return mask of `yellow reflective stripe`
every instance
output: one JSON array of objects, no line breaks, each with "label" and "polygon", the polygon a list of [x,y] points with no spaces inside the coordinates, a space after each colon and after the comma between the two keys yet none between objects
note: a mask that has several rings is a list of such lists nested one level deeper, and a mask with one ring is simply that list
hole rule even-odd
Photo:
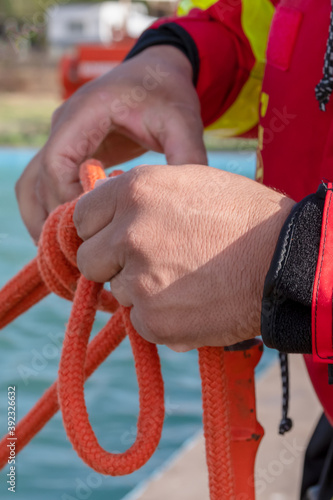
[{"label": "yellow reflective stripe", "polygon": [[[206,129],[209,130],[219,130],[219,136],[224,137],[230,137],[241,135],[250,130],[258,123],[258,114],[260,94],[261,90],[265,64],[265,57],[267,42],[270,26],[275,9],[270,0],[242,0],[242,9],[241,20],[243,29],[245,34],[248,39],[256,59],[256,62],[247,81],[241,90],[236,100],[226,112],[215,122]],[[219,0],[181,0],[178,6],[177,15],[182,16],[187,15],[191,9],[196,8],[203,10],[207,9]]]},{"label": "yellow reflective stripe", "polygon": [[264,64],[257,62],[254,67],[248,79],[244,85],[235,101],[218,120],[209,126],[206,130],[212,130],[221,129],[219,134],[222,137],[231,137],[240,135],[252,129],[258,122],[258,111],[260,95],[264,70]]},{"label": "yellow reflective stripe", "polygon": [[[249,41],[256,59],[262,62],[265,62],[265,53],[269,29],[275,9],[270,0],[242,0],[242,4],[241,21],[243,30]],[[220,0],[181,0],[178,5],[177,10],[177,16],[185,16],[194,8],[198,8],[202,10],[206,10]]]},{"label": "yellow reflective stripe", "polygon": [[242,0],[242,13],[241,18],[243,30],[249,41],[256,59],[264,63],[266,59],[265,57],[268,35],[270,26],[274,13],[275,9],[270,0]]},{"label": "yellow reflective stripe", "polygon": [[260,124],[258,127],[258,148],[260,151],[263,150],[263,145],[264,133],[264,129]]},{"label": "yellow reflective stripe", "polygon": [[260,104],[261,104],[260,109],[260,113],[261,117],[265,117],[267,110],[268,106],[269,98],[268,94],[264,92],[261,93]]},{"label": "yellow reflective stripe", "polygon": [[192,9],[197,8],[204,10],[208,9],[211,6],[219,1],[220,0],[183,0],[178,4],[177,11],[177,15],[180,16],[184,16],[188,14]]}]

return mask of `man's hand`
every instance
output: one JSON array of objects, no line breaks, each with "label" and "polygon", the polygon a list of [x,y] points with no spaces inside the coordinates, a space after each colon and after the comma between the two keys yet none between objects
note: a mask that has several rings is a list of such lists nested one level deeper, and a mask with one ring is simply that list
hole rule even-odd
[{"label": "man's hand", "polygon": [[138,156],[148,150],[166,153],[168,163],[180,164],[192,162],[205,164],[207,160],[202,137],[203,127],[200,115],[200,104],[192,80],[192,67],[185,55],[176,48],[169,46],[160,46],[147,49],[132,59],[122,64],[106,75],[84,86],[57,110],[53,117],[51,132],[48,141],[27,167],[16,186],[17,197],[22,217],[32,237],[37,241],[43,224],[47,216],[57,205],[77,197],[81,191],[78,172],[80,164],[87,158],[92,157],[99,159],[106,167],[115,165]]},{"label": "man's hand", "polygon": [[104,182],[78,201],[74,215],[74,221],[79,235],[84,241],[78,252],[78,267],[88,279],[100,282],[111,281],[111,290],[121,304],[132,307],[131,318],[134,326],[143,337],[152,342],[165,344],[175,350],[182,351],[206,345],[217,346],[228,345],[260,334],[260,314],[263,285],[281,227],[293,205],[291,200],[276,192],[243,177],[200,165],[179,166],[143,166]]}]

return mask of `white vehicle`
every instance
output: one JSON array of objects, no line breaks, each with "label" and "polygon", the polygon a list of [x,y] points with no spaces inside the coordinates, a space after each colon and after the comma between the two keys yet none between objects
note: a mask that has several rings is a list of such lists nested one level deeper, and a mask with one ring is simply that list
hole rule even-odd
[{"label": "white vehicle", "polygon": [[122,38],[126,35],[132,38],[137,38],[156,18],[148,15],[146,5],[142,3],[133,3],[110,1],[94,4],[56,5],[48,10],[47,37],[50,46],[54,48],[64,48],[79,44],[100,44],[109,45],[113,42]]}]

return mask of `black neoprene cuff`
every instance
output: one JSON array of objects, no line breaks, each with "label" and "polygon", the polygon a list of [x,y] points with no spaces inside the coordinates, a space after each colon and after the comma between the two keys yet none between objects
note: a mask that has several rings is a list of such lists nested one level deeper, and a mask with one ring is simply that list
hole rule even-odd
[{"label": "black neoprene cuff", "polygon": [[269,271],[266,277],[263,294],[261,318],[261,331],[263,340],[266,345],[286,353],[312,353],[311,326],[311,315],[312,293],[319,251],[322,221],[326,192],[326,187],[323,183],[315,194],[310,195],[294,206],[281,231]]},{"label": "black neoprene cuff", "polygon": [[193,84],[196,85],[198,80],[200,61],[197,47],[191,35],[182,27],[176,23],[166,23],[156,28],[146,30],[140,37],[132,49],[126,56],[125,61],[137,55],[144,50],[155,45],[170,45],[176,47],[184,53],[191,63],[193,72]]}]

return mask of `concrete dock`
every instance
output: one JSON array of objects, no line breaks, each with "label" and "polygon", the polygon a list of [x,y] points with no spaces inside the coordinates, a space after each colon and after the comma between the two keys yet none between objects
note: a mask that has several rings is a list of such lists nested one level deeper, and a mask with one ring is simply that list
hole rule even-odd
[{"label": "concrete dock", "polygon": [[[298,500],[300,483],[302,474],[303,459],[308,440],[322,411],[319,403],[310,383],[302,356],[298,355],[289,356],[290,372],[290,415],[294,424],[293,429],[283,437],[278,435],[278,427],[281,414],[281,379],[278,361],[274,363],[256,384],[257,398],[257,413],[258,419],[265,429],[265,435],[261,443],[257,457],[256,466],[256,500]],[[162,473],[156,475],[143,488],[129,496],[127,500],[209,500],[207,473],[205,458],[203,436],[199,435],[176,456]]]}]

